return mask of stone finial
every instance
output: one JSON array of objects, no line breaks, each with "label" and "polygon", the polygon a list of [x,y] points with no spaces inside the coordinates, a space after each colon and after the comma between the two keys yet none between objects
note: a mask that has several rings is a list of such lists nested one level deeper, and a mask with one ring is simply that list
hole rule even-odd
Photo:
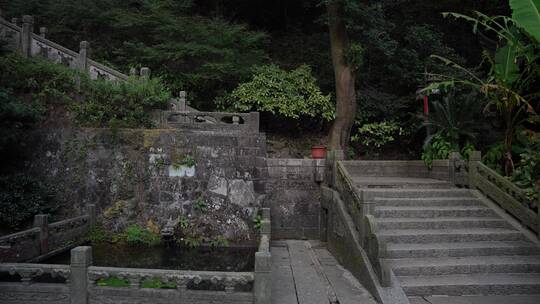
[{"label": "stone finial", "polygon": [[472,151],[469,156],[469,160],[474,161],[481,161],[482,155],[481,156],[481,151]]},{"label": "stone finial", "polygon": [[90,47],[90,43],[87,41],[81,41],[80,44],[80,49],[89,49]]},{"label": "stone finial", "polygon": [[48,31],[46,27],[40,27],[39,32],[40,32],[40,36],[44,38],[46,38],[46,35]]},{"label": "stone finial", "polygon": [[140,71],[140,76],[147,79],[150,78],[150,74],[151,72],[150,68],[146,67],[142,67]]},{"label": "stone finial", "polygon": [[19,18],[12,18],[11,20],[11,24],[12,23],[16,25],[19,25]]},{"label": "stone finial", "polygon": [[81,266],[85,267],[93,265],[92,264],[92,247],[90,246],[80,246],[71,250],[71,265],[74,266]]},{"label": "stone finial", "polygon": [[136,68],[132,67],[131,67],[129,71],[129,75],[131,76],[135,76],[137,75],[137,71]]},{"label": "stone finial", "polygon": [[30,15],[24,15],[22,18],[22,22],[25,23],[34,24],[34,17]]}]

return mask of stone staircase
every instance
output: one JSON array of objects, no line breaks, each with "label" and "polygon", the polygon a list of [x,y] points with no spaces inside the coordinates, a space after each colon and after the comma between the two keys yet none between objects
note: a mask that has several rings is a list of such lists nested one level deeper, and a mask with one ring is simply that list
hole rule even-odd
[{"label": "stone staircase", "polygon": [[518,294],[537,295],[540,304],[540,248],[537,242],[528,238],[524,232],[512,224],[510,219],[499,212],[470,190],[454,188],[436,181],[431,182],[424,180],[418,181],[410,180],[392,184],[387,180],[379,185],[373,181],[368,185],[356,182],[358,187],[362,187],[374,205],[372,213],[375,219],[377,230],[377,238],[387,246],[382,258],[392,269],[407,296],[460,295],[514,295]]}]

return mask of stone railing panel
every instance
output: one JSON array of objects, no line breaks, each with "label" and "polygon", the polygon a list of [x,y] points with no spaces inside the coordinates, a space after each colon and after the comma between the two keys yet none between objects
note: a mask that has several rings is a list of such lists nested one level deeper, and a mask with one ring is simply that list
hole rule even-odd
[{"label": "stone railing panel", "polygon": [[66,66],[72,69],[77,69],[77,61],[78,53],[77,53],[62,46],[33,33],[32,35],[31,48],[30,53],[32,57],[39,56],[49,61]]},{"label": "stone railing panel", "polygon": [[198,112],[176,111],[162,111],[160,115],[158,124],[163,127],[167,127],[187,129],[223,131],[240,131],[248,133],[259,133],[259,113],[255,112],[249,113],[236,113],[214,112]]},{"label": "stone railing panel", "polygon": [[0,40],[6,41],[8,49],[16,49],[19,47],[22,28],[18,26],[7,21],[0,17]]},{"label": "stone railing panel", "polygon": [[117,71],[111,68],[97,62],[93,60],[88,60],[88,69],[89,75],[91,80],[102,79],[108,80],[114,82],[124,80],[124,81],[128,79],[128,76]]},{"label": "stone railing panel", "polygon": [[40,254],[40,241],[39,239],[40,229],[36,228],[31,229],[8,235],[0,237],[0,262],[11,262],[24,261],[32,258]]},{"label": "stone railing panel", "polygon": [[89,215],[84,215],[78,217],[54,223],[49,225],[49,250],[54,250],[66,247],[66,246],[80,243],[83,238],[89,230]]},{"label": "stone railing panel", "polygon": [[476,171],[474,175],[474,185],[484,194],[495,201],[502,208],[514,216],[526,226],[538,233],[539,231],[539,219],[537,214],[531,209],[533,203],[529,201],[524,192],[511,182],[500,175],[496,172],[480,162],[477,162],[474,167]]}]

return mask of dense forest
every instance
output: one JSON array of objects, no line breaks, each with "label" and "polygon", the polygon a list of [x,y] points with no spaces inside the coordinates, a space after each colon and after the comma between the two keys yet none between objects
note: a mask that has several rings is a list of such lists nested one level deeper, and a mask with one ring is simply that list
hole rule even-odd
[{"label": "dense forest", "polygon": [[[344,55],[345,65],[352,68],[355,110],[352,114],[352,129],[345,145],[350,158],[423,158],[428,164],[432,159],[448,157],[448,152],[458,150],[465,154],[473,149],[482,149],[490,166],[509,175],[516,173],[523,186],[532,189],[540,171],[539,100],[539,47],[533,35],[511,29],[512,36],[527,45],[526,60],[518,56],[511,68],[520,73],[520,88],[511,90],[527,103],[526,111],[518,112],[511,129],[505,124],[504,111],[488,111],[495,94],[472,86],[456,86],[456,79],[472,76],[490,83],[490,77],[497,74],[496,62],[502,48],[513,44],[483,25],[490,23],[481,17],[472,22],[461,16],[498,16],[511,16],[512,11],[508,0],[375,1],[257,0],[0,0],[0,7],[6,20],[28,14],[35,16],[35,28],[47,26],[50,39],[77,51],[81,40],[90,41],[92,58],[126,73],[132,68],[150,67],[157,82],[153,88],[159,96],[149,105],[155,105],[182,90],[187,91],[191,105],[201,110],[261,111],[263,120],[262,129],[283,146],[303,142],[325,144],[336,113],[335,64],[333,57],[331,5],[338,3],[337,15],[348,40]],[[85,117],[79,124],[129,127],[148,124],[143,113],[103,118],[103,113],[120,113],[115,110],[135,103],[95,106],[104,96],[94,98],[94,104],[77,108],[75,117]],[[435,91],[440,93],[430,96],[433,113],[430,123],[433,137],[428,137],[422,115],[422,96]],[[8,90],[0,98],[8,99],[11,77],[3,77],[1,85]],[[3,58],[2,69],[16,68],[12,58]],[[436,87],[431,85],[434,79],[439,82]],[[107,89],[93,87],[94,92]],[[99,110],[102,116],[94,115]]]}]

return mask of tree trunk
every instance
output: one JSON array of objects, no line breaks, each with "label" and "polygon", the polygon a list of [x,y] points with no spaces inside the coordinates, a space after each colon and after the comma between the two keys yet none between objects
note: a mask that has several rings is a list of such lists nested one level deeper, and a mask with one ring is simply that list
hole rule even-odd
[{"label": "tree trunk", "polygon": [[351,130],[353,125],[356,113],[355,71],[355,67],[346,62],[344,56],[350,45],[350,43],[345,24],[343,20],[343,6],[337,1],[327,3],[327,10],[329,21],[329,31],[331,47],[332,60],[334,69],[336,90],[336,117],[330,130],[329,138],[329,146],[330,150],[344,150],[348,147]]}]

